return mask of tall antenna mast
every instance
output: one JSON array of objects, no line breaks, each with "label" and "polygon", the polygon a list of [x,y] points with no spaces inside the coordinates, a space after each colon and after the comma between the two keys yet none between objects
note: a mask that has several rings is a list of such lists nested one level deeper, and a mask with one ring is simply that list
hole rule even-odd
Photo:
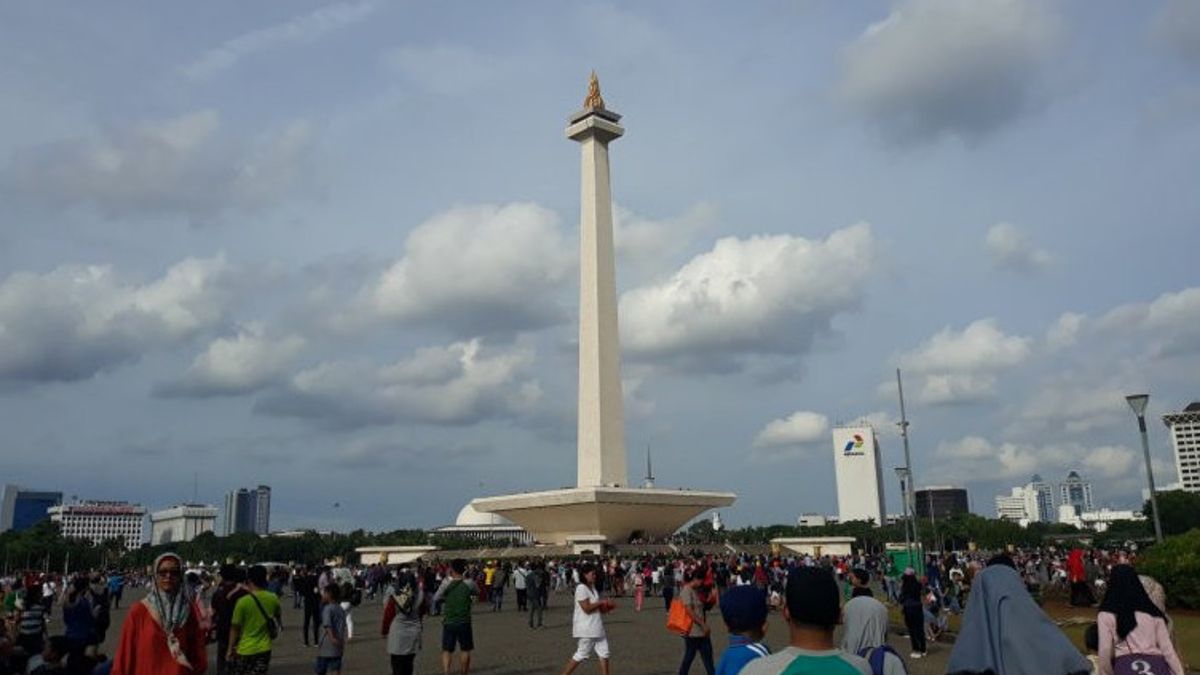
[{"label": "tall antenna mast", "polygon": [[646,468],[646,475],[643,487],[648,488],[654,488],[654,478],[652,468],[651,446],[647,443]]},{"label": "tall antenna mast", "polygon": [[903,442],[906,469],[908,478],[908,489],[903,497],[905,502],[905,508],[909,516],[909,523],[911,524],[913,541],[919,546],[919,540],[917,532],[917,524],[915,514],[915,501],[913,497],[915,490],[915,481],[912,470],[908,432],[909,423],[906,416],[901,371],[898,367],[896,372],[901,419],[898,424]]}]

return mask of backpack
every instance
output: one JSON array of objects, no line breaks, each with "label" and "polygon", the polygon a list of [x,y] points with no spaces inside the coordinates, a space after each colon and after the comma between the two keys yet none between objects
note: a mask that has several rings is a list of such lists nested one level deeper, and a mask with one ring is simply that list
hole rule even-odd
[{"label": "backpack", "polygon": [[903,660],[900,656],[890,645],[885,644],[874,648],[868,647],[863,649],[858,652],[858,656],[862,657],[867,659],[872,671],[873,675],[883,675],[885,671],[886,654],[890,653],[896,655],[899,662],[906,673],[908,672]]},{"label": "backpack", "polygon": [[414,586],[406,584],[399,589],[392,597],[397,606],[399,613],[405,616],[411,614],[414,598]]}]

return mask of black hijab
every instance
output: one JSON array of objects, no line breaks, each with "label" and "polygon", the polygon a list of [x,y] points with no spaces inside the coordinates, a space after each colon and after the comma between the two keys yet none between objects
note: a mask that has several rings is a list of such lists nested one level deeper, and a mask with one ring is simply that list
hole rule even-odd
[{"label": "black hijab", "polygon": [[900,598],[902,602],[915,600],[919,602],[921,598],[922,592],[921,585],[914,574],[906,574],[902,577],[901,586]]},{"label": "black hijab", "polygon": [[1116,616],[1118,637],[1123,640],[1136,626],[1135,612],[1142,612],[1165,620],[1163,613],[1151,600],[1133,567],[1126,563],[1112,567],[1105,596],[1099,608],[1099,612],[1108,612]]}]

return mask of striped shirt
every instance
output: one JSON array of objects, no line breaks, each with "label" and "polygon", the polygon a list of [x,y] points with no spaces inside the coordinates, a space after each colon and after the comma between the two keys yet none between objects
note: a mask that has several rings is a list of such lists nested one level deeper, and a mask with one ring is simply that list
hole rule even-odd
[{"label": "striped shirt", "polygon": [[34,603],[27,603],[30,605],[20,612],[19,633],[23,635],[42,635],[45,625],[45,620],[44,609],[40,604]]}]

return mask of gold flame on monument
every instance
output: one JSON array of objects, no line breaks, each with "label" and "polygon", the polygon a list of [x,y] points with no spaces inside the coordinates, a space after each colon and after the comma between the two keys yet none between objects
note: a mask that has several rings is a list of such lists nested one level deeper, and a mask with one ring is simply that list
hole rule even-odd
[{"label": "gold flame on monument", "polygon": [[588,93],[584,101],[584,108],[603,110],[606,108],[600,92],[600,87],[597,75],[594,70],[590,73]]}]

